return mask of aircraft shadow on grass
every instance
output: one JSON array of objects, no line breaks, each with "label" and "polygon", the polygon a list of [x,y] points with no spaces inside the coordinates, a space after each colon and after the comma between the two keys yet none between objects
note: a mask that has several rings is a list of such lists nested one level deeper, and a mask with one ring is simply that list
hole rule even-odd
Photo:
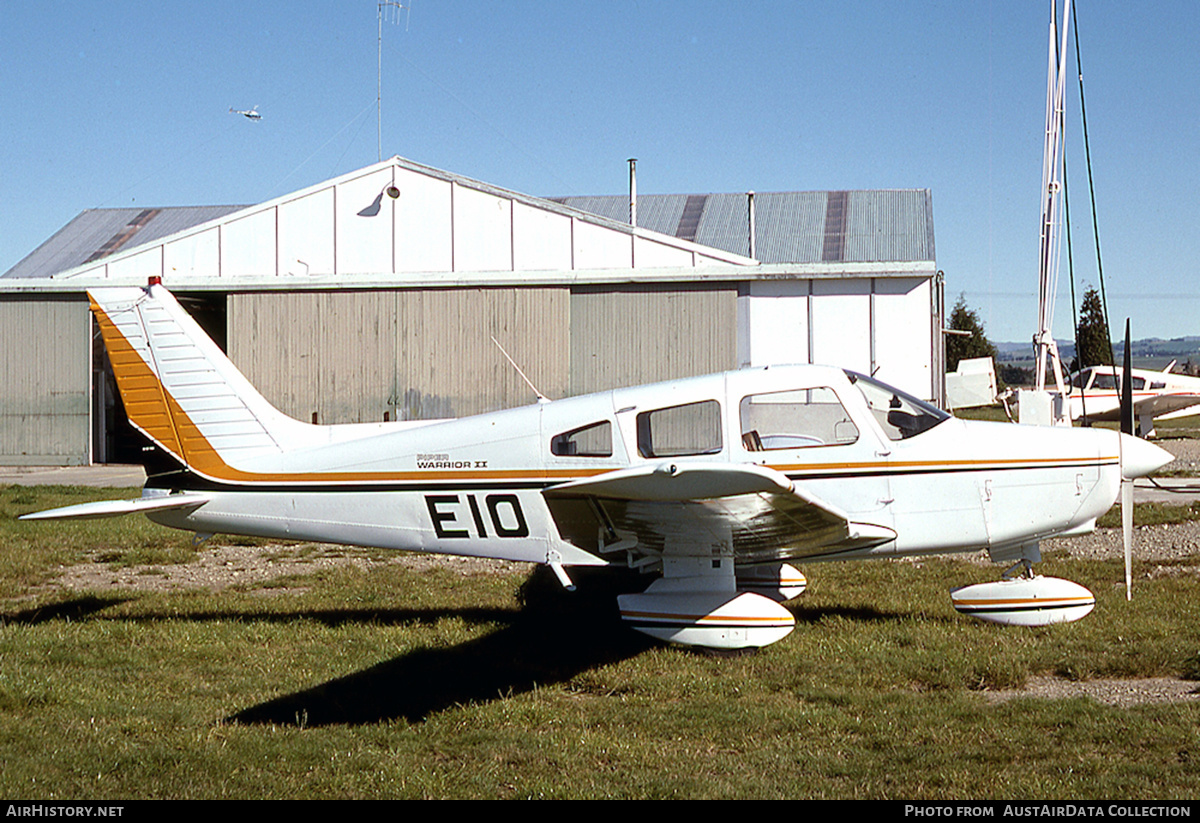
[{"label": "aircraft shadow on grass", "polygon": [[518,612],[497,612],[495,619],[508,619],[510,624],[478,639],[449,648],[422,648],[361,671],[267,701],[224,718],[224,722],[318,726],[337,724],[368,724],[395,719],[420,722],[431,714],[460,704],[495,700],[567,680],[585,671],[639,655],[655,643],[622,627],[609,585],[589,586],[585,579],[575,593],[563,592],[545,567],[538,567],[522,587],[523,608]]},{"label": "aircraft shadow on grass", "polygon": [[103,610],[123,603],[132,598],[85,596],[69,600],[21,610],[10,614],[0,614],[0,624],[29,625],[37,625],[57,620],[74,621],[81,621]]},{"label": "aircraft shadow on grass", "polygon": [[[429,715],[460,704],[502,699],[546,685],[564,682],[583,672],[637,656],[657,643],[622,626],[614,601],[614,588],[630,589],[630,578],[613,579],[612,570],[598,570],[597,580],[589,581],[588,569],[575,569],[580,585],[576,593],[563,592],[547,567],[537,567],[522,588],[523,609],[518,613],[504,612],[495,619],[508,619],[510,624],[486,636],[451,648],[424,648],[314,687],[266,701],[225,718],[224,722],[317,726],[336,724],[362,725],[401,718],[418,723]],[[796,616],[805,623],[836,616],[863,621],[900,620],[901,616],[867,608],[827,608],[802,611]],[[691,649],[694,654],[716,654],[720,652]]]},{"label": "aircraft shadow on grass", "polygon": [[[580,673],[637,656],[657,644],[620,623],[614,593],[644,588],[644,579],[616,574],[611,570],[577,570],[578,591],[565,593],[547,567],[536,567],[521,587],[522,608],[516,612],[501,608],[342,610],[238,614],[224,611],[187,614],[188,621],[245,619],[254,622],[286,622],[300,619],[313,620],[332,627],[352,623],[398,624],[429,623],[452,616],[473,624],[508,623],[487,635],[453,647],[418,649],[358,672],[246,708],[223,719],[226,723],[320,726],[339,724],[362,725],[397,719],[420,723],[431,714],[462,704],[507,698],[543,686],[567,681]],[[2,616],[5,623],[32,625],[58,620],[82,621],[131,598],[86,596]],[[901,617],[871,608],[829,607],[797,610],[797,619],[810,624],[832,616],[862,621],[891,620]],[[164,620],[168,615],[122,616],[114,619],[137,622]]]}]

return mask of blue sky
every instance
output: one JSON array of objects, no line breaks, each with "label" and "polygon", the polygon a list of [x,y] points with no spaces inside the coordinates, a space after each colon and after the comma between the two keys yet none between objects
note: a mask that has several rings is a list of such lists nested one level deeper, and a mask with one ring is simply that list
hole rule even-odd
[{"label": "blue sky", "polygon": [[[464,0],[412,0],[412,10],[383,25],[383,157],[395,154],[526,193],[545,196],[625,192],[627,157],[638,157],[639,192],[662,193],[918,187],[932,189],[938,262],[946,274],[948,301],[963,293],[995,340],[1028,340],[1036,322],[1037,242],[1049,0],[731,2],[468,2]],[[6,152],[0,171],[0,271],[6,270],[86,207],[257,203],[376,161],[377,3],[366,0],[274,3],[44,2],[0,0],[0,132]],[[1136,337],[1200,335],[1197,130],[1200,125],[1200,3],[1080,0],[1079,15],[1101,244],[1113,325],[1132,315]],[[1097,284],[1075,82],[1068,87],[1070,176],[1077,282]],[[1071,337],[1065,265],[1054,333]],[[228,113],[258,105],[258,124]]]}]

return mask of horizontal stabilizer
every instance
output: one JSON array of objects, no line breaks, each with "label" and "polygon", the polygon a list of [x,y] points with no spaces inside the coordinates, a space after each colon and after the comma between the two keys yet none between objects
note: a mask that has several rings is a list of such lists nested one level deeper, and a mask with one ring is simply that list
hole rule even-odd
[{"label": "horizontal stabilizer", "polygon": [[94,519],[121,516],[129,514],[176,509],[196,508],[208,501],[209,496],[201,494],[175,494],[140,498],[133,500],[115,500],[90,502],[22,515],[17,519],[24,520]]}]

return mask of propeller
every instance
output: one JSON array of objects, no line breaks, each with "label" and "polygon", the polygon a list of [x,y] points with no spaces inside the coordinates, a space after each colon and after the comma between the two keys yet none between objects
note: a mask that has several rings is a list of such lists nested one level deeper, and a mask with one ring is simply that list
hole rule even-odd
[{"label": "propeller", "polygon": [[[1121,502],[1126,594],[1128,602],[1132,597],[1131,583],[1133,511],[1134,505],[1133,494],[1134,482],[1132,477],[1126,477],[1124,455],[1125,449],[1124,438],[1120,438],[1122,442],[1121,453]],[[1125,342],[1120,400],[1120,427],[1122,434],[1133,436],[1133,418],[1130,322],[1127,317],[1125,333]]]}]

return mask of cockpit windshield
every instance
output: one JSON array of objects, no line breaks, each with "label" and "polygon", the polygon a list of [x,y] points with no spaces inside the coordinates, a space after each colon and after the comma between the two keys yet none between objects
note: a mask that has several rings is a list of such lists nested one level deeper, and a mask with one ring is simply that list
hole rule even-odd
[{"label": "cockpit windshield", "polygon": [[949,414],[928,403],[862,374],[846,370],[847,377],[862,393],[872,413],[888,437],[894,441],[903,440],[922,433],[950,418]]}]

